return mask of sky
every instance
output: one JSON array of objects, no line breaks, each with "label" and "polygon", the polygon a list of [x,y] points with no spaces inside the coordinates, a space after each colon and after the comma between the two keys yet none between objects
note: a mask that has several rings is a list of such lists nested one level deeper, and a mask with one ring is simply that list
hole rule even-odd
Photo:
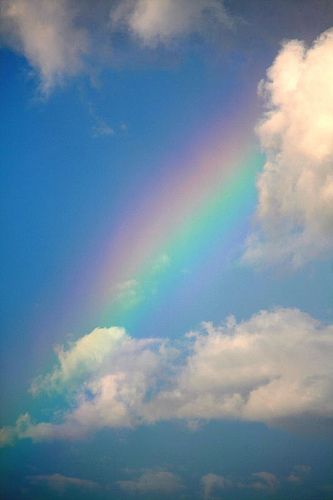
[{"label": "sky", "polygon": [[333,490],[333,80],[333,3],[328,0],[73,0],[2,0],[0,7],[1,115],[1,337],[0,390],[1,496],[6,499],[264,499],[333,499]]}]

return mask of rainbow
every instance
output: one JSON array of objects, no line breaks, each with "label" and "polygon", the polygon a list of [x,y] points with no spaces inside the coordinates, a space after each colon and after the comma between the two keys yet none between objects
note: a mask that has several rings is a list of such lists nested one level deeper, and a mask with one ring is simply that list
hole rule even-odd
[{"label": "rainbow", "polygon": [[118,232],[104,246],[106,255],[99,265],[93,309],[99,311],[100,325],[121,325],[134,329],[136,324],[158,307],[160,301],[166,301],[170,295],[175,293],[187,272],[204,266],[218,252],[221,263],[234,241],[244,239],[249,216],[255,205],[255,179],[262,163],[262,157],[254,147],[249,137],[241,133],[221,139],[221,130],[217,129],[209,140],[197,141],[197,146],[191,148],[190,154],[183,156],[179,170],[172,169],[172,175],[159,180],[159,186],[153,185],[147,187],[148,196],[138,197],[138,209],[132,216],[123,220]]},{"label": "rainbow", "polygon": [[198,272],[207,265],[217,251],[222,261],[230,245],[235,243],[235,239],[244,237],[244,225],[255,204],[254,179],[262,163],[262,157],[247,144],[243,144],[241,155],[230,141],[228,146],[220,141],[210,154],[205,153],[190,159],[190,167],[184,169],[186,173],[171,186],[165,183],[166,188],[154,199],[150,199],[145,211],[138,211],[129,222],[125,221],[110,253],[110,260],[101,271],[101,280],[97,287],[103,292],[98,294],[98,303],[93,307],[100,308],[99,316],[102,324],[124,324],[134,328],[137,321],[158,306],[158,301],[168,301],[168,296],[186,281],[190,287],[192,271]]}]

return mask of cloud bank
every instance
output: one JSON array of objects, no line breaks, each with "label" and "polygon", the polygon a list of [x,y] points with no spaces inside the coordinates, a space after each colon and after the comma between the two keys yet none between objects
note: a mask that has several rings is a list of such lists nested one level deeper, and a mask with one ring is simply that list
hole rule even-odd
[{"label": "cloud bank", "polygon": [[257,183],[258,195],[257,218],[258,228],[248,241],[245,260],[258,264],[263,262],[288,261],[298,267],[308,260],[332,252],[333,248],[333,28],[322,34],[308,49],[302,41],[294,40],[286,42],[267,73],[267,78],[260,83],[259,91],[266,101],[267,109],[257,128],[257,132],[267,160]]},{"label": "cloud bank", "polygon": [[[151,469],[128,469],[123,471],[125,476],[129,475],[130,479],[124,479],[113,482],[98,482],[86,479],[56,473],[43,475],[30,475],[26,477],[29,490],[40,492],[46,490],[59,496],[74,495],[75,497],[79,494],[85,498],[96,496],[110,497],[118,494],[136,498],[158,498],[187,498],[189,493],[189,485],[184,477],[165,468],[156,467]],[[250,493],[250,491],[257,492],[261,495],[267,495],[286,494],[287,491],[295,493],[295,487],[299,487],[311,479],[311,467],[303,464],[293,466],[289,473],[277,475],[269,471],[258,471],[243,475],[226,476],[210,472],[203,475],[198,483],[198,477],[190,478],[197,489],[197,494],[201,490],[200,497],[206,500],[212,500],[225,495],[241,496],[241,491]]]},{"label": "cloud bank", "polygon": [[231,21],[225,10],[222,2],[218,0],[137,0],[124,0],[113,2],[103,0],[93,3],[87,0],[3,0],[0,6],[0,39],[3,45],[8,46],[24,56],[39,77],[41,91],[45,96],[58,85],[63,84],[67,79],[85,71],[98,63],[102,64],[105,55],[112,59],[113,45],[113,37],[120,32],[132,38],[142,46],[153,47],[160,44],[169,45],[177,39],[186,37],[196,32],[202,36],[211,33],[213,25],[217,29],[231,27]]},{"label": "cloud bank", "polygon": [[58,349],[58,364],[51,372],[34,383],[35,392],[63,392],[70,401],[69,407],[50,422],[34,423],[28,414],[20,416],[15,426],[2,428],[1,435],[3,445],[21,437],[36,440],[63,438],[78,438],[103,428],[129,427],[175,419],[192,422],[220,419],[234,419],[264,422],[271,425],[290,422],[328,420],[333,418],[333,325],[325,325],[296,309],[277,309],[273,311],[263,311],[246,321],[238,323],[231,317],[221,328],[205,323],[202,331],[189,334],[180,341],[132,338],[119,328],[97,329],[70,345],[68,349]]}]

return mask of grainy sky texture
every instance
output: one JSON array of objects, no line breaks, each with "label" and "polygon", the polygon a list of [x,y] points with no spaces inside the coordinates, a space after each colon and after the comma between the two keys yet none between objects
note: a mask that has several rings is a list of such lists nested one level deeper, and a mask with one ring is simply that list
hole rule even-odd
[{"label": "grainy sky texture", "polygon": [[1,496],[6,499],[241,499],[333,499],[333,481],[333,3],[325,0],[56,0],[3,0],[0,5],[1,111],[1,374]]}]

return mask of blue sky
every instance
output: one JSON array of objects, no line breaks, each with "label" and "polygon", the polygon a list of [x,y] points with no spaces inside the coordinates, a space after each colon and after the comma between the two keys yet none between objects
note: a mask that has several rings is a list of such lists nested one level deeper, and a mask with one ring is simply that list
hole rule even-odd
[{"label": "blue sky", "polygon": [[332,443],[333,267],[333,179],[332,5],[324,0],[299,2],[196,0],[101,0],[92,8],[90,1],[5,0],[0,8],[2,122],[1,126],[1,274],[1,400],[2,486],[5,498],[301,498],[333,498]]}]

